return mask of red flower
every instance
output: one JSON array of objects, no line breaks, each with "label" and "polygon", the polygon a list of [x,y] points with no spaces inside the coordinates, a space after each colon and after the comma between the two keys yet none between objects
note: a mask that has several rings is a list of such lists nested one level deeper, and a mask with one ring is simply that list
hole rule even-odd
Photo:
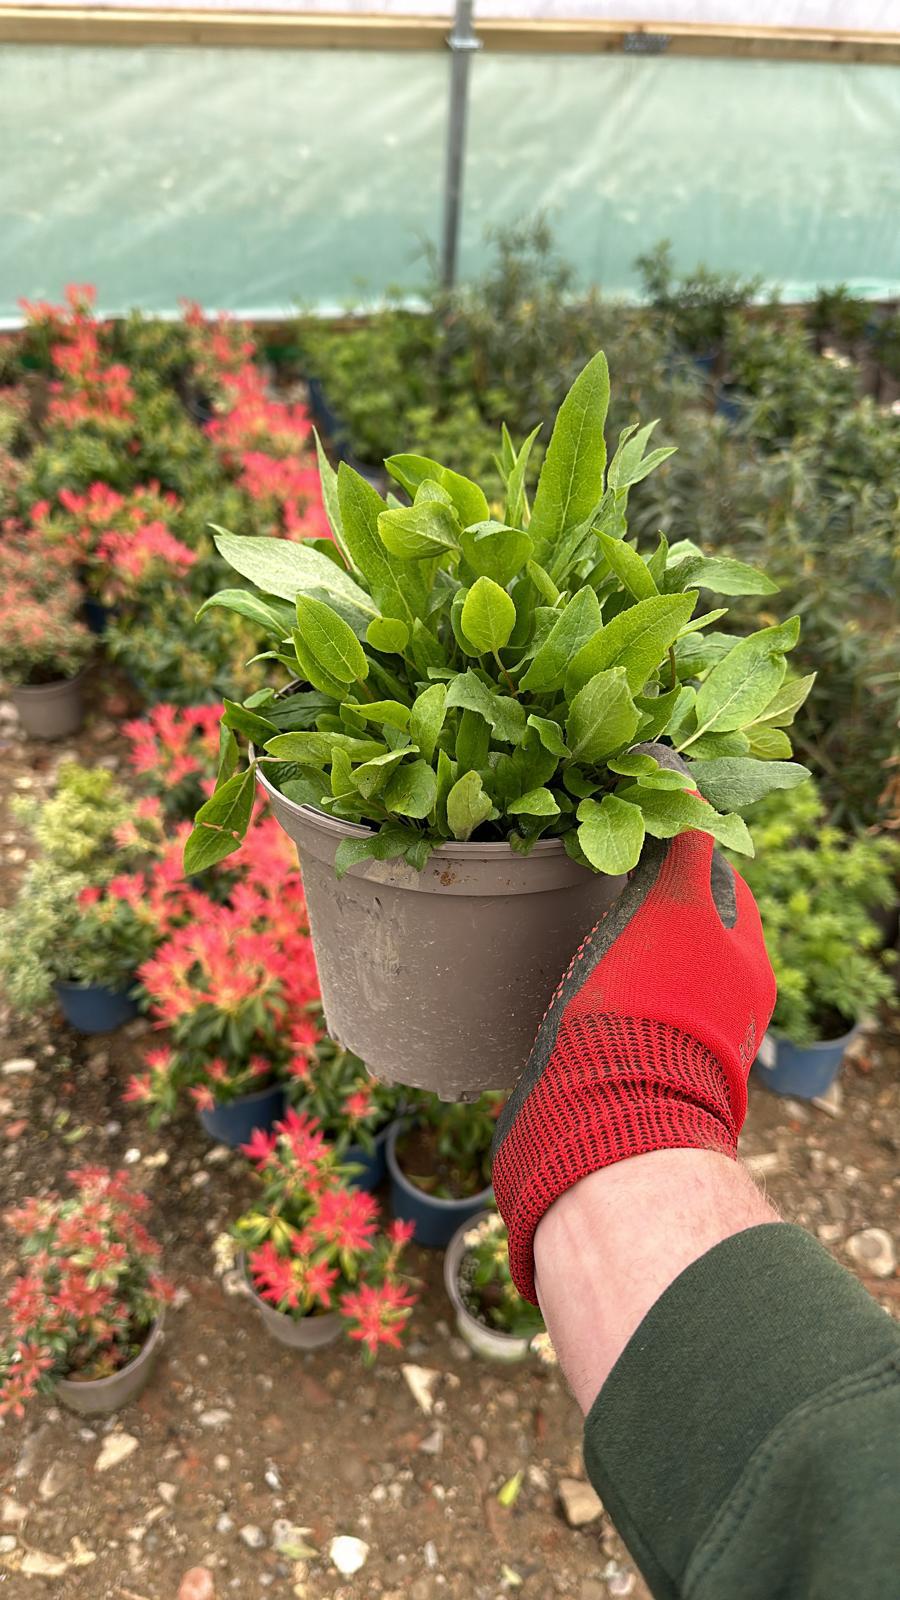
[{"label": "red flower", "polygon": [[206,1085],[191,1087],[189,1092],[198,1110],[210,1110],[214,1109],[216,1102],[211,1089]]},{"label": "red flower", "polygon": [[358,1291],[346,1294],[342,1297],[341,1314],[358,1324],[348,1330],[350,1338],[362,1341],[371,1355],[375,1354],[380,1344],[400,1348],[403,1325],[416,1298],[396,1282],[388,1281],[379,1285],[363,1284]]},{"label": "red flower", "polygon": [[264,1165],[276,1148],[278,1140],[277,1134],[273,1132],[268,1133],[257,1127],[253,1132],[250,1140],[240,1147],[243,1154],[253,1161],[260,1165]]}]

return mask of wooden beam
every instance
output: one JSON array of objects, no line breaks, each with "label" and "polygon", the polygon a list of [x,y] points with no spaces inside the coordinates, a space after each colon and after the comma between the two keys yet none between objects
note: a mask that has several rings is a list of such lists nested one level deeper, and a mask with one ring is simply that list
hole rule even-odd
[{"label": "wooden beam", "polygon": [[[0,42],[11,44],[62,44],[72,46],[187,46],[290,49],[365,49],[383,51],[444,50],[450,17],[255,12],[191,9],[8,5],[0,3]],[[487,50],[498,53],[647,55],[900,64],[900,33],[726,26],[649,21],[638,23],[594,19],[572,20],[481,18],[477,24],[478,36]]]}]

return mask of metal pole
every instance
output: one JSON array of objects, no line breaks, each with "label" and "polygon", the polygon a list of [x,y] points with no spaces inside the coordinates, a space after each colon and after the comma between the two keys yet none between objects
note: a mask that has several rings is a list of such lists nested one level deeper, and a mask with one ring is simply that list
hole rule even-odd
[{"label": "metal pole", "polygon": [[456,0],[453,28],[447,40],[451,53],[451,59],[441,267],[442,284],[447,288],[452,287],[456,278],[465,156],[469,74],[471,54],[481,48],[481,41],[476,37],[473,24],[473,0]]}]

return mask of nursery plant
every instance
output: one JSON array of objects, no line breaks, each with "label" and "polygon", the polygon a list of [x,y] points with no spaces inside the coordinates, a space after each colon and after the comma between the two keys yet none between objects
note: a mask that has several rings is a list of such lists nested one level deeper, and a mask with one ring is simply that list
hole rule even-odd
[{"label": "nursery plant", "polygon": [[729,315],[745,307],[760,290],[760,278],[742,279],[736,275],[715,271],[701,264],[679,279],[676,273],[671,242],[664,239],[651,251],[637,258],[635,265],[641,276],[644,295],[651,305],[668,320],[676,338],[688,353],[704,358],[717,353],[725,335]]},{"label": "nursery plant", "polygon": [[9,1336],[0,1350],[0,1413],[22,1418],[27,1404],[37,1393],[52,1394],[58,1379],[76,1380],[79,1384],[112,1376],[137,1358],[174,1291],[158,1269],[160,1250],[141,1220],[150,1202],[130,1186],[127,1173],[86,1166],[68,1174],[75,1193],[67,1199],[52,1191],[6,1212],[5,1221],[17,1237],[20,1272],[5,1297]]},{"label": "nursery plant", "polygon": [[247,1271],[260,1297],[275,1310],[298,1322],[337,1311],[345,1319],[348,1336],[363,1343],[365,1358],[374,1359],[380,1345],[398,1347],[416,1297],[400,1273],[400,1255],[413,1230],[396,1221],[380,1232],[377,1205],[370,1195],[349,1186],[350,1172],[341,1165],[338,1155],[314,1117],[291,1110],[270,1134],[257,1133],[245,1151],[256,1166],[262,1187],[258,1202],[237,1220],[232,1231],[246,1253]]},{"label": "nursery plant", "polygon": [[[236,848],[250,819],[257,764],[281,794],[371,831],[339,844],[337,873],[366,858],[403,858],[419,870],[443,841],[499,840],[527,853],[542,836],[560,838],[573,859],[604,874],[624,873],[638,862],[646,833],[664,838],[700,826],[737,851],[753,852],[740,811],[770,790],[802,782],[806,769],[788,761],[787,726],[809,687],[785,689],[786,655],[798,641],[799,621],[773,622],[743,638],[717,628],[727,608],[703,609],[700,593],[770,595],[777,587],[759,571],[732,559],[705,555],[688,541],[640,553],[627,539],[628,492],[671,453],[649,447],[653,425],[626,428],[607,465],[604,429],[610,392],[606,359],[600,352],[585,367],[560,409],[531,505],[522,485],[533,437],[517,448],[504,431],[498,458],[505,487],[503,505],[491,506],[481,487],[428,457],[396,454],[385,465],[409,504],[392,495],[386,501],[345,463],[336,475],[322,457],[323,495],[334,539],[334,551],[218,531],[219,552],[255,589],[226,589],[206,603],[250,615],[271,641],[265,658],[298,686],[281,696],[273,683],[241,705],[226,701],[224,751],[217,791],[201,809],[184,857],[193,873]],[[663,739],[686,755],[690,776],[665,771],[636,743]],[[236,734],[252,741],[257,753],[241,770]]]},{"label": "nursery plant", "polygon": [[65,562],[56,568],[45,549],[36,542],[17,535],[15,529],[5,531],[0,544],[0,592],[4,596],[0,626],[0,680],[11,687],[47,685],[74,678],[90,657],[93,641],[80,616],[81,594],[71,569]]},{"label": "nursery plant", "polygon": [[369,1075],[363,1062],[350,1051],[343,1049],[327,1036],[318,1007],[311,1021],[315,1041],[305,1058],[298,1052],[291,1080],[291,1098],[295,1108],[314,1116],[325,1134],[342,1153],[349,1146],[359,1146],[369,1154],[374,1148],[375,1138],[399,1113],[404,1098],[395,1086],[381,1083]]},{"label": "nursery plant", "polygon": [[490,1183],[490,1150],[497,1118],[505,1096],[489,1092],[470,1104],[444,1103],[434,1094],[424,1093],[410,1101],[408,1125],[397,1140],[396,1157],[405,1177],[417,1188],[437,1199],[460,1200],[482,1192]]},{"label": "nursery plant", "polygon": [[458,1270],[458,1286],[463,1303],[469,1314],[486,1327],[516,1338],[530,1338],[542,1332],[545,1325],[540,1310],[522,1297],[515,1287],[510,1273],[507,1229],[497,1211],[491,1211],[473,1223],[463,1237],[464,1247]]},{"label": "nursery plant", "polygon": [[762,819],[756,824],[757,857],[741,867],[758,903],[779,991],[772,1026],[799,1047],[842,1037],[860,1019],[873,1014],[894,991],[890,962],[881,950],[882,934],[872,914],[895,903],[900,847],[896,841],[864,835],[854,836],[824,823],[823,806],[811,782],[790,795],[765,802]]}]

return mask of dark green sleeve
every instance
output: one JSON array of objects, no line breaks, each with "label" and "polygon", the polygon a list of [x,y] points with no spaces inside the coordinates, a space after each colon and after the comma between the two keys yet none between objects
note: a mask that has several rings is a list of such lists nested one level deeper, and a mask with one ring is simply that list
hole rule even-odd
[{"label": "dark green sleeve", "polygon": [[585,1458],[588,1474],[657,1600],[881,1600],[900,1595],[900,1330],[855,1281],[802,1228],[773,1223],[745,1231],[717,1246],[678,1277],[645,1318],[614,1368],[586,1418]]}]

